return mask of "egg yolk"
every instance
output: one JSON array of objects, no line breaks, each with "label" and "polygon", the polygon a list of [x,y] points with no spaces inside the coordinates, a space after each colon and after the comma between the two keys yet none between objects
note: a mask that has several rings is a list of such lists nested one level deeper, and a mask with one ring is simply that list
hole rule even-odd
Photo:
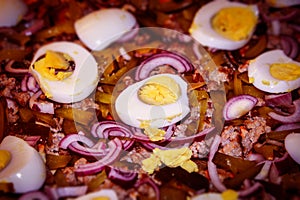
[{"label": "egg yolk", "polygon": [[180,95],[180,88],[176,81],[171,78],[167,76],[159,76],[148,80],[139,90],[138,95],[141,101],[148,104],[153,105],[163,105],[170,104],[176,102]]},{"label": "egg yolk", "polygon": [[214,30],[221,35],[226,38],[234,41],[238,41],[242,40],[247,39],[250,34],[253,30],[256,25],[257,21],[257,17],[256,16],[250,7],[228,7],[220,10],[213,18],[211,23]]},{"label": "egg yolk", "polygon": [[192,155],[192,151],[187,147],[182,147],[184,148],[165,150],[161,150],[157,148],[154,149],[153,152],[150,157],[142,161],[142,166],[143,170],[151,174],[153,173],[155,169],[161,165],[163,162],[166,166],[174,168],[179,166],[189,172],[189,173],[198,171],[198,169],[197,164],[190,160]]},{"label": "egg yolk", "polygon": [[237,200],[238,198],[238,193],[235,191],[230,189],[225,191],[221,194],[223,200]]},{"label": "egg yolk", "polygon": [[110,198],[109,197],[101,196],[99,197],[94,197],[90,200],[110,200]]},{"label": "egg yolk", "polygon": [[7,166],[11,159],[11,155],[9,151],[4,150],[0,150],[0,171],[6,167]]},{"label": "egg yolk", "polygon": [[159,141],[163,139],[164,139],[165,133],[167,133],[163,130],[157,128],[151,127],[147,127],[144,129],[144,133],[148,136],[151,141]]},{"label": "egg yolk", "polygon": [[274,63],[270,65],[270,74],[275,78],[281,80],[288,81],[292,81],[297,79],[300,78],[300,66],[294,63]]},{"label": "egg yolk", "polygon": [[71,57],[65,54],[48,50],[46,53],[44,58],[40,59],[34,63],[34,66],[35,70],[39,72],[41,76],[50,80],[55,80],[55,81],[59,80],[63,80],[72,75],[73,71],[70,71],[70,65],[69,61],[71,61]]}]

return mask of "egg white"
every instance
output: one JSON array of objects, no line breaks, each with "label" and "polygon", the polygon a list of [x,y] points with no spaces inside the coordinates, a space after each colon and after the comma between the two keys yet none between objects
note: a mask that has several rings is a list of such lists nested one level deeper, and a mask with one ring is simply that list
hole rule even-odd
[{"label": "egg white", "polygon": [[25,141],[17,137],[13,136],[6,136],[0,145],[0,150],[5,150],[9,151],[11,155],[11,159],[9,163],[5,168],[0,171],[0,182],[9,182],[13,183],[15,193],[23,193],[39,189],[43,184],[46,178],[46,170],[45,165],[39,153]]},{"label": "egg white", "polygon": [[[79,45],[75,43],[69,42],[54,42],[41,47],[36,53],[31,64],[30,69],[31,74],[37,79],[42,90],[46,95],[49,94],[48,98],[54,101],[62,103],[67,103],[76,102],[82,100],[90,95],[96,87],[98,83],[98,67],[97,63],[95,59],[86,49]],[[43,77],[39,72],[34,69],[34,65],[35,61],[46,53],[47,50],[50,50],[58,52],[65,53],[72,57],[75,63],[75,69],[72,74],[72,75],[63,80],[50,80]]]},{"label": "egg white", "polygon": [[28,9],[27,5],[22,1],[24,0],[0,0],[0,27],[9,27],[14,26],[21,20],[23,16],[27,13]]},{"label": "egg white", "polygon": [[284,142],[285,142],[285,147],[290,156],[299,164],[300,164],[300,153],[299,149],[300,139],[300,133],[292,133],[288,135],[287,135]]},{"label": "egg white", "polygon": [[[249,7],[249,5],[243,3],[235,2],[230,2],[226,0],[215,0],[206,4],[197,11],[193,20],[192,26],[190,29],[191,36],[202,45],[213,48],[227,50],[235,50],[242,47],[249,41],[251,37],[252,32],[248,38],[243,40],[237,41],[233,41],[229,39],[225,38],[214,30],[211,23],[212,18],[217,14],[219,10],[228,7]],[[259,12],[256,5],[250,5],[255,15],[258,16]]]},{"label": "egg white", "polygon": [[90,200],[94,198],[101,197],[106,197],[111,200],[118,200],[118,198],[115,191],[110,189],[102,189],[102,190],[90,193],[86,195],[84,195],[75,199],[76,200]]},{"label": "egg white", "polygon": [[[160,74],[148,78],[127,87],[117,98],[115,102],[115,110],[119,117],[125,124],[136,127],[140,127],[142,121],[146,121],[151,120],[151,126],[158,128],[168,126],[177,122],[184,118],[188,114],[190,110],[189,106],[189,102],[187,94],[187,84],[182,78],[177,75],[169,74]],[[138,91],[141,86],[147,81],[151,78],[157,76],[167,76],[175,80],[180,87],[181,95],[176,102],[170,104],[158,106],[152,105],[147,104],[141,101],[138,96]],[[168,120],[169,117],[172,120]]]},{"label": "egg white", "polygon": [[[300,78],[299,78],[295,80],[289,81],[280,80],[273,77],[270,73],[270,65],[273,63],[295,63],[299,65],[300,65],[300,63],[297,62],[286,56],[282,50],[272,50],[259,55],[258,57],[251,61],[248,67],[248,73],[249,79],[253,81],[253,85],[257,88],[263,91],[271,93],[277,93],[288,92],[300,87]],[[265,84],[267,82],[270,84]]]},{"label": "egg white", "polygon": [[102,9],[98,11],[95,11],[83,17],[75,22],[74,27],[75,25],[75,30],[77,34],[80,39],[86,46],[92,50],[102,50],[110,44],[118,39],[123,35],[121,34],[131,30],[137,23],[135,17],[128,11],[116,8],[108,8],[106,9]]}]

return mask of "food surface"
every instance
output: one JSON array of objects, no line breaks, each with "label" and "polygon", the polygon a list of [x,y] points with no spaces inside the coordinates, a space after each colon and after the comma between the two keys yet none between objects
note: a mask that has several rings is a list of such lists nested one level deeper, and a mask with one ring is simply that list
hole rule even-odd
[{"label": "food surface", "polygon": [[300,154],[298,150],[300,143],[300,12],[299,1],[264,1],[248,0],[240,1],[218,0],[209,1],[195,0],[86,0],[24,0],[0,1],[0,38],[0,199],[58,199],[119,199],[148,200],[169,199],[188,200],[221,199],[225,200],[244,199],[298,199],[300,195]]}]

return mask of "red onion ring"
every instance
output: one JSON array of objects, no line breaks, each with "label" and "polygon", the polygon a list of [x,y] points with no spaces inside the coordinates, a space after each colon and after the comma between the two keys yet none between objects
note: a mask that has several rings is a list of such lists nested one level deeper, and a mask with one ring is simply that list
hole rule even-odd
[{"label": "red onion ring", "polygon": [[21,90],[25,92],[27,91],[34,92],[34,93],[38,91],[39,90],[39,86],[37,82],[33,76],[29,75],[25,75],[23,79],[22,78],[21,86]]},{"label": "red onion ring", "polygon": [[49,199],[43,192],[39,191],[32,191],[34,192],[29,192],[22,195],[19,199],[20,200],[49,200]]},{"label": "red onion ring", "polygon": [[23,139],[31,146],[35,146],[37,143],[41,138],[41,136],[25,136]]},{"label": "red onion ring", "polygon": [[82,145],[77,142],[72,142],[68,147],[68,149],[81,155],[94,157],[99,158],[97,157],[102,157],[108,154],[108,153],[107,149],[98,149],[87,147]]},{"label": "red onion ring", "polygon": [[121,185],[125,188],[128,188],[132,186],[136,181],[138,177],[138,173],[135,172],[131,170],[126,170],[119,168],[113,167],[109,167],[107,174],[107,176],[109,179],[117,184]]},{"label": "red onion ring", "polygon": [[238,196],[241,197],[246,197],[252,194],[261,188],[263,186],[258,182],[257,182],[250,187],[244,190],[242,190],[238,191]]},{"label": "red onion ring", "polygon": [[155,199],[158,200],[160,199],[160,191],[158,187],[152,179],[148,178],[142,178],[144,179],[140,179],[135,185],[135,188],[139,188],[140,186],[145,184],[150,185],[153,189],[156,195],[155,194]]},{"label": "red onion ring", "polygon": [[[250,111],[256,105],[257,101],[258,101],[256,97],[249,95],[241,95],[233,97],[227,101],[224,107],[223,112],[223,116],[225,120],[230,120],[238,118]],[[243,107],[243,110],[241,110],[241,107]]]},{"label": "red onion ring", "polygon": [[5,66],[5,71],[12,73],[16,73],[20,74],[21,73],[28,73],[29,71],[29,69],[19,68],[14,68],[12,67],[15,61],[14,60],[10,60]]},{"label": "red onion ring", "polygon": [[38,111],[44,113],[54,114],[54,107],[53,103],[48,102],[44,101],[38,101],[39,96],[43,93],[42,92],[41,90],[32,95],[29,101],[29,107],[33,110]]},{"label": "red onion ring", "polygon": [[157,144],[150,142],[140,142],[143,146],[149,150],[152,150],[156,148],[163,150],[169,150],[170,148],[163,146],[161,146]]},{"label": "red onion ring", "polygon": [[217,190],[221,192],[223,192],[227,189],[226,187],[221,181],[218,175],[217,169],[216,165],[212,162],[214,156],[217,151],[221,141],[221,137],[218,135],[216,135],[213,142],[212,143],[210,149],[210,151],[207,164],[208,166],[208,173],[212,183]]},{"label": "red onion ring", "polygon": [[286,107],[291,107],[292,105],[292,96],[291,92],[286,92],[288,93],[277,94],[273,94],[265,95],[265,97],[264,98],[267,105],[273,107],[279,107],[283,106]]},{"label": "red onion ring", "polygon": [[280,42],[282,49],[286,55],[293,59],[296,58],[299,52],[299,45],[296,39],[290,36],[286,35],[281,35],[280,38]]},{"label": "red onion ring", "polygon": [[278,121],[285,123],[293,123],[300,122],[300,99],[296,99],[298,100],[293,101],[294,107],[295,105],[295,110],[292,114],[287,116],[278,114],[274,112],[269,112],[268,115],[272,118]]},{"label": "red onion ring", "polygon": [[82,134],[84,133],[80,132],[77,134],[70,134],[66,135],[61,141],[60,140],[59,147],[63,149],[67,149],[69,146],[70,145],[74,142],[81,142],[88,146],[89,147],[91,147],[96,144],[90,139],[84,135]]},{"label": "red onion ring", "polygon": [[142,62],[138,67],[135,74],[135,79],[138,80],[142,80],[148,77],[149,77],[151,71],[152,71],[157,67],[164,65],[169,65],[176,69],[179,73],[190,71],[194,69],[193,65],[185,58],[184,57],[174,53],[168,52],[163,52],[165,53],[156,54],[151,56]]},{"label": "red onion ring", "polygon": [[122,142],[117,138],[115,138],[109,142],[108,143],[109,153],[106,155],[101,159],[95,162],[82,165],[78,166],[78,168],[74,170],[77,175],[87,175],[94,174],[104,169],[106,165],[107,166],[113,163],[119,156],[122,151]]},{"label": "red onion ring", "polygon": [[257,174],[255,178],[257,180],[262,180],[267,178],[269,174],[270,169],[272,164],[272,161],[266,160],[268,161],[263,161],[265,162],[264,165],[261,170],[260,173]]},{"label": "red onion ring", "polygon": [[102,121],[93,125],[91,131],[92,135],[95,137],[108,139],[110,137],[122,137],[123,139],[121,140],[123,145],[123,149],[126,150],[127,150],[132,146],[134,142],[133,140],[128,140],[133,136],[131,131],[125,127],[116,123],[117,122],[111,121]]},{"label": "red onion ring", "polygon": [[28,23],[27,24],[27,28],[21,33],[27,36],[30,36],[40,30],[44,27],[44,20],[42,19],[34,19]]},{"label": "red onion ring", "polygon": [[276,131],[283,131],[287,130],[300,129],[300,123],[291,123],[289,124],[285,124],[281,125],[274,130]]}]

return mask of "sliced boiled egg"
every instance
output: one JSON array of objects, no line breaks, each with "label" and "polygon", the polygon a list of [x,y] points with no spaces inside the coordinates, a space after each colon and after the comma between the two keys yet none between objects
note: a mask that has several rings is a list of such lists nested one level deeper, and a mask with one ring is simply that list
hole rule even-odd
[{"label": "sliced boiled egg", "polygon": [[208,193],[204,193],[199,195],[197,195],[191,198],[191,200],[237,200],[238,198],[238,193],[235,191],[230,189],[225,191],[221,193],[216,193],[212,192]]},{"label": "sliced boiled egg", "polygon": [[23,193],[39,189],[44,183],[46,176],[46,170],[45,165],[40,154],[32,147],[28,143],[18,137],[12,136],[5,137],[0,145],[0,183],[12,183],[14,188],[14,193]]},{"label": "sliced boiled egg", "polygon": [[0,0],[0,27],[9,27],[17,25],[17,24],[27,12],[28,9],[26,4],[25,4],[23,0]]},{"label": "sliced boiled egg", "polygon": [[98,67],[95,59],[86,49],[79,45],[71,42],[54,42],[41,47],[36,53],[30,67],[30,72],[37,80],[42,90],[49,99],[61,103],[67,103],[76,102],[82,100],[90,95],[96,87],[98,83]]},{"label": "sliced boiled egg", "polygon": [[257,88],[263,91],[271,93],[278,93],[287,92],[291,91],[300,87],[300,63],[293,60],[284,54],[283,50],[272,50],[262,54],[250,62],[248,67],[248,71],[249,81]]},{"label": "sliced boiled egg", "polygon": [[231,50],[235,50],[245,45],[250,39],[255,29],[257,23],[258,17],[259,12],[257,6],[253,5],[248,5],[243,3],[227,1],[228,0],[215,0],[208,3],[199,9],[194,17],[193,22],[189,30],[190,33],[193,38],[204,46],[218,49]]},{"label": "sliced boiled egg", "polygon": [[285,142],[285,147],[287,151],[294,161],[295,160],[299,165],[300,163],[300,153],[299,149],[300,139],[300,134],[298,133],[292,133],[288,135],[287,135],[284,142]]},{"label": "sliced boiled egg", "polygon": [[98,11],[95,11],[83,17],[75,22],[74,27],[75,25],[75,30],[77,34],[80,39],[86,46],[92,50],[101,50],[103,49],[121,37],[123,33],[130,31],[137,23],[135,17],[128,11],[117,8],[109,8],[105,9],[102,9]]},{"label": "sliced boiled egg", "polygon": [[110,189],[102,189],[102,190],[94,192],[92,192],[90,193],[77,198],[74,200],[118,200],[118,198],[115,191]]},{"label": "sliced boiled egg", "polygon": [[155,75],[141,81],[128,86],[125,90],[120,93],[115,102],[115,109],[118,116],[125,124],[136,127],[142,128],[153,127],[158,128],[168,126],[177,122],[184,118],[190,112],[189,101],[187,93],[187,84],[180,76],[172,74],[158,74],[160,75]]}]

